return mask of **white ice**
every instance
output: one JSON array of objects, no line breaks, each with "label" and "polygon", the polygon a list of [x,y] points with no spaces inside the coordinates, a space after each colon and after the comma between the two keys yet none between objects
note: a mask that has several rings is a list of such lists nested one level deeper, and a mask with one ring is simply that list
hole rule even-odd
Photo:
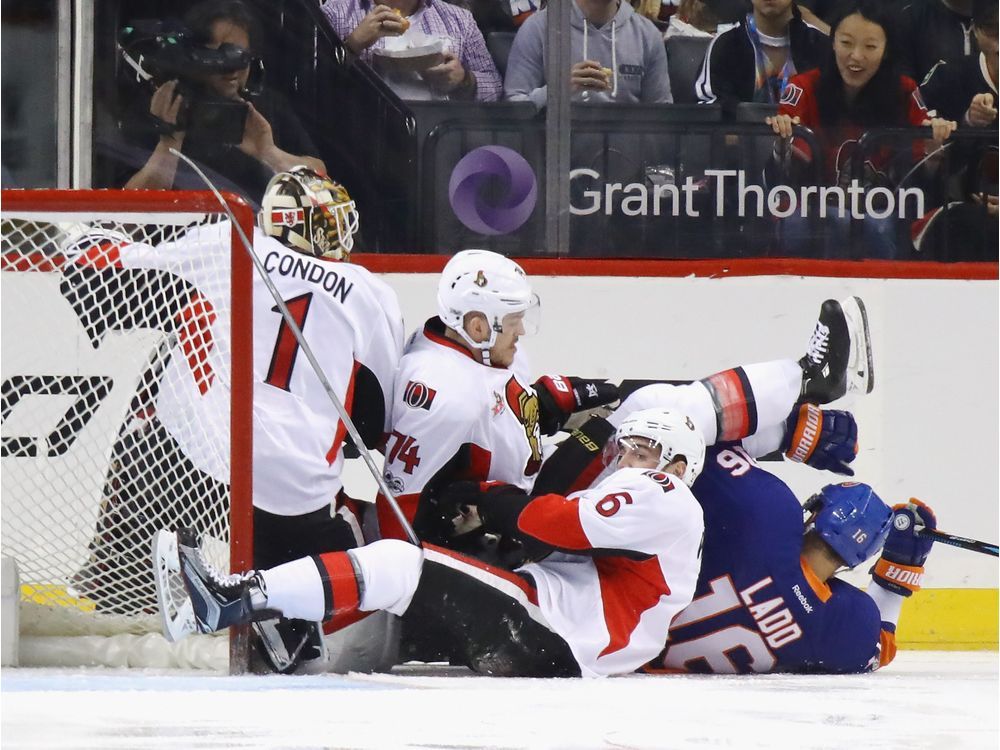
[{"label": "white ice", "polygon": [[643,748],[744,748],[933,749],[998,748],[998,656],[996,652],[901,652],[892,666],[870,676],[640,676],[603,680],[539,680],[474,677],[456,669],[401,667],[389,675],[231,677],[178,671],[9,669],[2,671],[2,748]]}]

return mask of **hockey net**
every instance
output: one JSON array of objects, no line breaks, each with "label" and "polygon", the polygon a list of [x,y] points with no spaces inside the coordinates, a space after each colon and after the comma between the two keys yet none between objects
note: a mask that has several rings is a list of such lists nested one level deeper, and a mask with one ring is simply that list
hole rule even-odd
[{"label": "hockey net", "polygon": [[[251,556],[252,266],[230,219],[209,193],[105,191],[2,191],[2,219],[2,555],[15,559],[20,577],[20,655],[22,664],[89,664],[223,667],[227,652],[242,660],[243,645],[190,640],[169,648],[160,634],[150,547],[156,529],[191,525],[202,532],[210,559],[224,569],[246,570]],[[244,202],[232,197],[228,204],[248,237],[252,237],[253,214]]]}]

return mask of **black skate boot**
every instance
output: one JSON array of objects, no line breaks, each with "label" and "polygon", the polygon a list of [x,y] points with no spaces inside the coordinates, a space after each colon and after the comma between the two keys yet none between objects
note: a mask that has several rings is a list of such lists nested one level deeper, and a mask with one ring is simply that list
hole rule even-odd
[{"label": "black skate boot", "polygon": [[205,561],[201,553],[197,534],[192,529],[178,529],[177,534],[177,550],[180,571],[191,602],[197,631],[207,633],[257,620],[280,616],[279,612],[267,608],[267,596],[263,579],[254,571],[231,575],[221,574]]},{"label": "black skate boot", "polygon": [[801,399],[818,404],[826,404],[841,398],[847,393],[871,393],[874,383],[871,348],[866,310],[859,297],[850,297],[840,302],[828,300],[822,304],[819,316],[805,354],[799,361],[803,374]]}]

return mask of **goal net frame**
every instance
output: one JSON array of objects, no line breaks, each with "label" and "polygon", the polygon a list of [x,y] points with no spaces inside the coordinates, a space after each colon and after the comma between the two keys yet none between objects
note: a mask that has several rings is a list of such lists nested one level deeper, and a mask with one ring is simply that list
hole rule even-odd
[{"label": "goal net frame", "polygon": [[[193,191],[54,190],[40,190],[3,190],[0,206],[4,226],[3,241],[0,250],[0,271],[5,279],[16,273],[61,273],[68,262],[66,255],[30,243],[20,234],[17,242],[7,230],[19,222],[29,221],[57,227],[62,223],[117,222],[130,225],[165,225],[185,227],[185,217],[192,217],[192,223],[209,224],[231,220],[213,193]],[[229,222],[229,279],[231,388],[229,402],[229,570],[242,572],[252,566],[253,312],[253,264],[235,226]],[[241,627],[230,631],[228,650],[230,674],[245,671],[249,655],[249,628]],[[224,192],[225,203],[247,238],[252,238],[255,220],[253,209],[241,198]],[[12,373],[4,366],[4,423],[20,395],[8,400],[12,381],[59,373]],[[70,587],[68,580],[33,581],[22,572],[20,597],[22,605],[38,587]],[[5,433],[3,461],[16,460],[20,455],[8,450],[8,445],[17,446],[16,440],[44,440],[44,435],[13,439]],[[7,479],[4,471],[3,516],[20,510],[7,502]],[[108,633],[84,636],[83,649]],[[162,657],[154,657],[152,664],[128,664],[132,666],[165,665]],[[5,519],[3,554],[8,556],[7,523]],[[54,645],[50,655],[54,664],[62,645]],[[68,658],[78,664],[88,661],[75,654]],[[143,609],[143,617],[148,621],[149,609]],[[12,329],[6,322],[4,327],[9,336]],[[187,229],[175,230],[179,237]],[[53,395],[42,387],[42,395]],[[100,657],[90,663],[101,664]]]}]

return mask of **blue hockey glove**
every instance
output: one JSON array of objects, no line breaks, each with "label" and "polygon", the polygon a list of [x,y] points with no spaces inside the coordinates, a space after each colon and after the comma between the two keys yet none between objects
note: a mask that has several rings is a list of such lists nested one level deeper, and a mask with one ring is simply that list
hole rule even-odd
[{"label": "blue hockey glove", "polygon": [[786,435],[783,447],[785,454],[790,460],[806,464],[821,470],[828,470],[838,474],[853,476],[855,472],[848,465],[855,459],[858,448],[857,436],[858,432],[856,421],[851,413],[838,410],[823,410],[811,403],[805,403],[793,410],[786,421]]},{"label": "blue hockey glove", "polygon": [[874,581],[884,588],[906,597],[920,589],[924,570],[924,564],[933,544],[933,540],[918,536],[918,531],[922,528],[936,529],[936,517],[932,509],[921,501],[911,497],[909,503],[894,506],[893,524],[882,553],[872,572]]}]

